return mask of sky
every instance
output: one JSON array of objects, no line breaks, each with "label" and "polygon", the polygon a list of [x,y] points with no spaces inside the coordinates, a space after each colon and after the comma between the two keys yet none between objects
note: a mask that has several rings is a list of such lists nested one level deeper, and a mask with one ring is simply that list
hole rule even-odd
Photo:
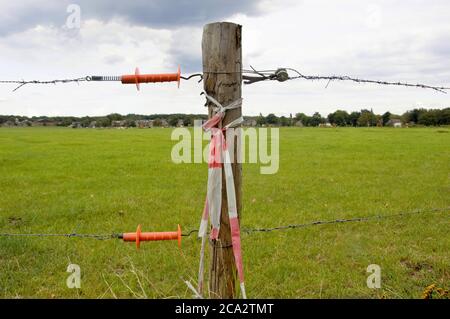
[{"label": "sky", "polygon": [[[158,73],[175,72],[179,64],[183,74],[201,72],[201,41],[203,25],[211,22],[226,21],[242,24],[243,66],[248,69],[250,65],[258,69],[295,68],[308,75],[345,75],[369,79],[450,86],[450,0],[381,0],[377,1],[295,0],[262,1],[208,0],[138,0],[132,1],[110,0],[0,0],[0,80],[45,80],[75,78],[91,75],[113,75],[132,74],[136,66],[144,73]],[[93,116],[106,114],[205,113],[202,84],[195,81],[182,81],[179,90],[175,83],[143,84],[139,93],[133,85],[123,85],[118,82],[92,82],[51,85],[27,85],[13,93],[14,84],[0,84],[0,114],[35,116]],[[388,111],[399,114],[416,107],[435,108],[450,107],[450,95],[429,90],[340,82],[328,83],[316,81],[294,80],[281,83],[270,81],[243,86],[243,114],[250,115],[274,113],[279,116],[300,113],[312,114],[315,110],[325,116],[337,109],[348,110],[372,109],[377,113]],[[72,3],[80,7],[80,21],[75,18]]]}]

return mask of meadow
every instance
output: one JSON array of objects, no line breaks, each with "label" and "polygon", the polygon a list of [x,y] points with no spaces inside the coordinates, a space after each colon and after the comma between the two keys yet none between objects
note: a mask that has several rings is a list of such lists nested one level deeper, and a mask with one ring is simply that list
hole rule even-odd
[{"label": "meadow", "polygon": [[[206,192],[207,164],[173,164],[170,155],[175,142],[170,139],[171,129],[79,129],[43,128],[0,128],[0,233],[117,233],[134,231],[138,223],[147,231],[171,231],[180,223],[184,231],[198,228]],[[408,211],[450,207],[450,130],[446,128],[281,128],[280,133],[280,167],[277,174],[261,176],[259,164],[243,164],[243,208],[241,224],[243,228],[267,227],[340,218],[359,217]],[[431,284],[450,289],[450,218],[448,210],[358,223],[335,224],[266,233],[242,234],[247,291],[250,298],[420,298],[425,287]],[[124,243],[118,239],[106,240],[71,238],[34,238],[0,237],[0,298],[176,298],[193,296],[181,279],[196,282],[200,244],[196,236],[184,237],[181,251],[173,241],[143,243],[139,252],[132,243]],[[82,273],[81,289],[70,289],[66,287],[67,267],[71,263],[79,264]],[[381,289],[368,289],[366,267],[371,264],[381,265]]]}]

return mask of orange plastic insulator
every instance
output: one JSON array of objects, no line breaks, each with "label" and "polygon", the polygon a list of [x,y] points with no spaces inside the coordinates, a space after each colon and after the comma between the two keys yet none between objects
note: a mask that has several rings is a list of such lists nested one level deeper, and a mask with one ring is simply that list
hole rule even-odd
[{"label": "orange plastic insulator", "polygon": [[136,242],[136,246],[139,250],[141,241],[151,241],[172,240],[178,240],[179,247],[181,247],[181,228],[179,224],[176,232],[141,232],[141,225],[138,225],[136,232],[132,233],[125,233],[122,235],[123,241],[132,241]]},{"label": "orange plastic insulator", "polygon": [[179,88],[181,75],[180,67],[178,67],[177,73],[153,74],[140,74],[137,67],[134,75],[122,75],[121,80],[122,84],[135,84],[139,91],[139,84],[142,83],[170,82],[177,82]]}]

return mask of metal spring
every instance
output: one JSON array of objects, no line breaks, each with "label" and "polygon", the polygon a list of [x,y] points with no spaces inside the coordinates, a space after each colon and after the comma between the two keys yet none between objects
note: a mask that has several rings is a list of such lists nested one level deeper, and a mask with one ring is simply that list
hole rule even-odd
[{"label": "metal spring", "polygon": [[119,76],[102,76],[101,82],[102,81],[120,81],[121,79],[121,77]]}]

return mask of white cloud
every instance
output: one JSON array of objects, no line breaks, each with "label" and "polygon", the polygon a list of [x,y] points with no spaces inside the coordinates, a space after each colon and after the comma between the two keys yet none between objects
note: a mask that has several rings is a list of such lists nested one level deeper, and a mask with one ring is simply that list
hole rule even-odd
[{"label": "white cloud", "polygon": [[[257,9],[265,15],[254,16],[238,13],[226,19],[243,25],[243,59],[246,66],[250,64],[257,68],[274,68],[287,65],[299,69],[306,74],[338,74],[392,81],[397,80],[450,86],[450,26],[448,22],[449,1],[374,1],[366,3],[354,0],[344,1],[306,0],[282,2],[262,1]],[[45,79],[77,77],[87,75],[119,75],[133,72],[135,66],[139,66],[142,72],[173,72],[180,63],[186,72],[201,71],[201,25],[182,25],[164,29],[134,24],[133,19],[115,18],[91,18],[83,21],[79,32],[44,23],[4,36],[0,38],[0,79]],[[12,86],[1,85],[0,95],[9,100],[0,105],[0,114],[25,114],[98,115],[112,112],[127,113],[204,113],[203,98],[199,96],[203,85],[192,81],[183,83],[178,91],[175,84],[143,85],[139,93],[133,86],[123,86],[119,83],[100,83],[64,84],[53,86],[26,86],[11,94]],[[377,112],[389,111],[399,113],[418,105],[429,107],[450,107],[449,96],[425,90],[346,83],[331,83],[326,90],[324,82],[307,83],[300,80],[284,83],[260,83],[244,87],[244,114],[273,113],[280,115],[300,112],[311,113],[317,110],[324,115],[338,108],[349,110],[372,108]]]}]

